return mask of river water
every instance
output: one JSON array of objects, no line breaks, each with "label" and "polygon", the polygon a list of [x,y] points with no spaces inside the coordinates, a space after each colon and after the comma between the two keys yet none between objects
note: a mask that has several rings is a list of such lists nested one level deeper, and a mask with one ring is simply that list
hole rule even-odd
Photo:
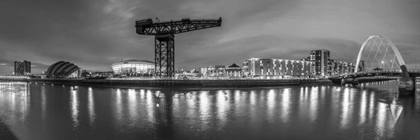
[{"label": "river water", "polygon": [[357,87],[349,86],[311,86],[289,87],[235,88],[179,88],[175,89],[153,88],[129,88],[82,86],[47,85],[22,83],[0,83],[0,139],[44,140],[75,139],[175,139],[183,140],[210,139],[303,139],[420,139],[420,94],[414,97],[398,97],[396,81],[363,84]]}]

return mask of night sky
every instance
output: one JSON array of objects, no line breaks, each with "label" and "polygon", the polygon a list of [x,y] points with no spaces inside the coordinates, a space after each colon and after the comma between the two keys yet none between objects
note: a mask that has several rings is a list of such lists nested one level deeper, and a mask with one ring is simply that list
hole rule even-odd
[{"label": "night sky", "polygon": [[179,20],[183,18],[200,19],[217,19],[222,16],[223,21],[221,27],[213,28],[175,35],[175,63],[176,69],[191,69],[195,67],[203,67],[211,65],[228,65],[235,63],[242,65],[243,60],[254,57],[269,58],[299,59],[307,57],[312,49],[327,49],[331,51],[331,58],[350,62],[354,61],[361,45],[367,37],[373,34],[379,34],[390,38],[397,46],[410,68],[414,68],[415,58],[420,52],[420,0],[267,0],[95,0],[0,0],[0,74],[13,74],[13,60],[28,60],[32,62],[32,73],[40,73],[46,70],[48,66],[60,60],[72,62],[83,69],[102,71],[111,71],[111,64],[124,59],[133,58],[154,60],[154,37],[135,34],[134,20],[159,17],[160,21]]}]

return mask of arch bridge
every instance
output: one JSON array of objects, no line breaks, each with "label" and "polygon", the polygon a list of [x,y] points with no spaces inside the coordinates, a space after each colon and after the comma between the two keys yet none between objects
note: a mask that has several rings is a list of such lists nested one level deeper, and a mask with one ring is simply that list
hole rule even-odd
[{"label": "arch bridge", "polygon": [[330,78],[333,82],[338,80],[342,83],[346,83],[346,81],[350,83],[356,84],[360,81],[358,80],[369,77],[376,77],[380,76],[389,77],[398,77],[399,83],[399,87],[400,93],[407,93],[412,94],[415,90],[416,81],[416,77],[420,76],[420,72],[415,70],[408,70],[405,62],[401,54],[398,49],[395,45],[389,38],[379,35],[370,35],[364,42],[361,47],[357,56],[355,68],[353,73],[337,78]]}]

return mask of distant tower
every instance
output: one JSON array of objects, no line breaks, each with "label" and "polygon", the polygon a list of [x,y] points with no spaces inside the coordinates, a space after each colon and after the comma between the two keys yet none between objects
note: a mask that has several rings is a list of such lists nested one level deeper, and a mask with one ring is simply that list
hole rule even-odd
[{"label": "distant tower", "polygon": [[31,62],[29,61],[23,60],[25,61],[15,61],[14,64],[14,75],[19,76],[27,75],[31,73]]}]

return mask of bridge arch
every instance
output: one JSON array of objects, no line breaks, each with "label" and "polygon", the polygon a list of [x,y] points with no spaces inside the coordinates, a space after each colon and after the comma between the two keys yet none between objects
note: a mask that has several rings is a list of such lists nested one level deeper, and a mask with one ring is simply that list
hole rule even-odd
[{"label": "bridge arch", "polygon": [[[368,65],[368,70],[373,70],[375,66],[377,68],[382,68],[388,66],[387,68],[391,70],[395,68],[407,72],[406,64],[405,63],[399,51],[395,45],[389,38],[379,35],[370,35],[364,42],[361,47],[357,56],[356,64],[354,72],[359,72],[361,61],[365,62],[366,60],[370,62]],[[378,54],[380,55],[378,58]]]}]

